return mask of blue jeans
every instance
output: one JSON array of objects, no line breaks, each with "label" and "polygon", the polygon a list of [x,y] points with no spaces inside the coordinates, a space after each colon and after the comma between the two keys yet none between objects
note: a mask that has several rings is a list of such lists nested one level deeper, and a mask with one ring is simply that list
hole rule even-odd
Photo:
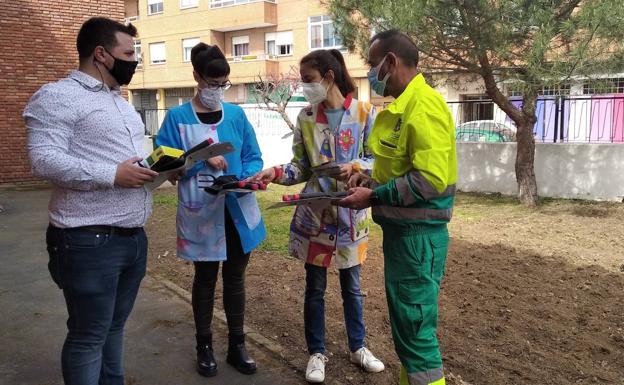
[{"label": "blue jeans", "polygon": [[62,368],[65,385],[124,385],[123,356],[123,327],[132,309],[142,279],[146,272],[147,239],[143,229],[133,235],[117,235],[103,231],[99,233],[75,229],[61,229],[49,226],[46,236],[48,251],[50,258],[48,268],[55,283],[63,290],[68,312],[67,328],[68,332],[62,351]]},{"label": "blue jeans", "polygon": [[[306,285],[304,307],[305,336],[309,354],[320,353],[325,353],[325,305],[324,298],[327,282],[327,268],[305,263]],[[350,352],[353,352],[364,346],[365,328],[363,320],[363,298],[360,287],[360,278],[361,264],[350,268],[339,270],[340,283],[343,302],[343,309]]]}]

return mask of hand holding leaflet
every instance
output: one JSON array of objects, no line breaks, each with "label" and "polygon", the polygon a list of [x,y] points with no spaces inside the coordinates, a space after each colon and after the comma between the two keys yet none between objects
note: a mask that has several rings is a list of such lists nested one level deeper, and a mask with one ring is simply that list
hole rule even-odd
[{"label": "hand holding leaflet", "polygon": [[[197,162],[206,160],[214,157],[232,152],[234,149],[231,143],[227,142],[219,143],[214,143],[212,139],[208,139],[185,152],[178,157],[169,160],[157,166],[159,174],[153,181],[145,184],[149,189],[154,189],[162,184],[171,176],[182,171],[186,171],[192,168]],[[152,167],[158,163],[153,163]]]},{"label": "hand holding leaflet", "polygon": [[214,175],[204,174],[198,174],[206,179],[199,180],[200,186],[202,188],[208,193],[215,195],[222,193],[234,192],[243,193],[248,193],[261,190],[266,190],[267,186],[263,183],[257,183],[250,181],[240,180],[234,175],[223,175],[216,177]]},{"label": "hand holding leaflet", "polygon": [[330,205],[334,201],[338,201],[347,196],[348,192],[310,192],[308,193],[303,193],[291,195],[284,195],[281,202],[276,203],[268,207],[270,209],[296,205],[310,205],[314,204],[319,205]]}]

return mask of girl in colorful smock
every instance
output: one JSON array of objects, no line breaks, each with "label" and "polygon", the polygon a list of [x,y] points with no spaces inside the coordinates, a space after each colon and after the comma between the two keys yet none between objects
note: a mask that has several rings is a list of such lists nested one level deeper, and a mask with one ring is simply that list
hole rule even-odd
[{"label": "girl in colorful smock", "polygon": [[[364,172],[372,168],[372,159],[366,144],[376,110],[370,103],[356,100],[352,97],[355,87],[348,73],[341,53],[337,50],[316,50],[304,57],[299,64],[304,96],[311,104],[299,113],[293,139],[293,158],[290,163],[266,169],[252,179],[287,185],[307,182],[302,192],[332,192],[345,190],[345,183],[353,172]],[[304,308],[305,337],[310,356],[306,371],[306,380],[317,384],[324,381],[326,364],[324,297],[326,286],[327,269],[332,259],[339,272],[346,328],[350,352],[350,360],[370,372],[381,372],[385,366],[364,346],[365,328],[363,320],[363,298],[360,287],[360,269],[365,259],[368,242],[368,220],[366,210],[352,210],[328,205],[321,208],[303,205],[297,207],[291,225],[289,248],[291,255],[305,261],[306,281]],[[333,177],[321,176],[313,171],[314,167],[335,163],[341,168]]]},{"label": "girl in colorful smock", "polygon": [[256,364],[249,356],[245,347],[244,323],[245,305],[245,271],[252,250],[258,246],[265,237],[265,228],[254,193],[232,193],[211,195],[199,187],[208,174],[215,177],[225,174],[244,179],[259,172],[263,165],[254,130],[240,107],[222,102],[223,92],[232,85],[228,79],[230,68],[223,54],[218,47],[199,43],[190,51],[194,77],[199,91],[190,101],[169,111],[166,116],[156,140],[157,145],[186,150],[210,138],[215,142],[231,142],[235,152],[209,159],[179,177],[177,223],[177,255],[194,263],[195,273],[192,294],[192,303],[196,329],[197,369],[202,376],[213,376],[217,374],[217,367],[212,348],[212,322],[216,283],[220,264],[222,261],[223,295],[223,304],[227,319],[229,338],[227,362],[243,373],[252,375],[256,370]]}]

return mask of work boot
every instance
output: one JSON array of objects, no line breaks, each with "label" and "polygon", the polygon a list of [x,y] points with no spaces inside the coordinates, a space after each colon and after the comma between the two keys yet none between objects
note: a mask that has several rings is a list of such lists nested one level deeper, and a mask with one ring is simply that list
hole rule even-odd
[{"label": "work boot", "polygon": [[197,370],[200,375],[207,377],[214,377],[217,373],[217,365],[216,361],[214,357],[212,345],[212,334],[204,336],[196,335],[197,344],[196,348],[197,352]]},{"label": "work boot", "polygon": [[245,345],[245,334],[240,335],[230,335],[229,340],[227,357],[226,361],[240,372],[244,374],[251,374],[255,373],[257,369],[255,361],[249,357]]}]

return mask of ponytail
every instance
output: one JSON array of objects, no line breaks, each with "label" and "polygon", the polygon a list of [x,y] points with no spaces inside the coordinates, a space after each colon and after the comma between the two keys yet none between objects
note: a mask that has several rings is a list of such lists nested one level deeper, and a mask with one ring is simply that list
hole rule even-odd
[{"label": "ponytail", "polygon": [[356,88],[353,80],[349,74],[346,65],[344,58],[342,54],[338,49],[332,49],[328,52],[334,57],[335,57],[339,64],[341,69],[341,77],[336,77],[336,82],[340,89],[343,96],[354,92]]},{"label": "ponytail", "polygon": [[329,50],[315,50],[303,57],[300,62],[300,65],[307,65],[319,71],[322,77],[324,77],[330,69],[334,74],[334,81],[338,87],[342,95],[345,97],[349,94],[354,92],[356,88],[353,80],[349,75],[344,58],[340,51],[336,49]]}]

